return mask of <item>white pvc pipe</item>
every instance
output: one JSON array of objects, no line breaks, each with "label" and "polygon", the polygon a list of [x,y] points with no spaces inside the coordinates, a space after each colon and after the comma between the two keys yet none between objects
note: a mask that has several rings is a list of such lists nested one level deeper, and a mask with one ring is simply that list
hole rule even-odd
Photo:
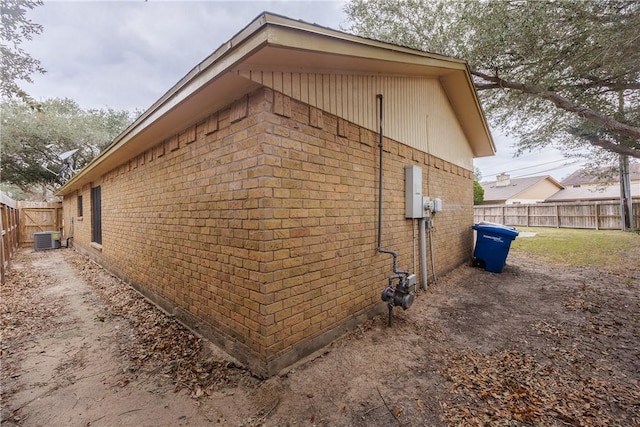
[{"label": "white pvc pipe", "polygon": [[433,281],[434,283],[437,282],[437,278],[435,270],[434,250],[433,243],[433,218],[428,218],[429,224],[428,223],[429,232],[430,254],[430,256],[432,269]]},{"label": "white pvc pipe", "polygon": [[427,266],[426,240],[426,218],[419,218],[419,226],[420,230],[419,234],[420,246],[420,254],[421,258],[420,262],[421,266],[421,271],[422,289],[427,290],[428,283]]}]

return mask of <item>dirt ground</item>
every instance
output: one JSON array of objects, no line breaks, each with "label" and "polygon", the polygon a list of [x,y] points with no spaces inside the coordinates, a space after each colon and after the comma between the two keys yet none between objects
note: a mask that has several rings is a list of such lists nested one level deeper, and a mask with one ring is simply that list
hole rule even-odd
[{"label": "dirt ground", "polygon": [[319,426],[459,426],[476,425],[505,426],[640,426],[640,272],[611,268],[601,271],[590,268],[568,269],[511,252],[503,274],[494,274],[468,266],[460,267],[419,293],[412,308],[404,312],[396,308],[393,327],[388,328],[386,315],[370,320],[308,359],[271,379],[261,380],[175,322],[114,277],[70,249],[41,252],[23,249],[14,260],[6,284],[1,288],[0,313],[2,325],[2,426]]}]

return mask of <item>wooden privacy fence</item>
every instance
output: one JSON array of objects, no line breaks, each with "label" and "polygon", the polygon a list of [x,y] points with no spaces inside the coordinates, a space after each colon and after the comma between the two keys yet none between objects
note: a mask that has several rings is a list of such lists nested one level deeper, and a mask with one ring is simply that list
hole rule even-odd
[{"label": "wooden privacy fence", "polygon": [[0,252],[0,283],[5,284],[5,273],[13,256],[19,245],[19,216],[16,202],[3,193],[0,193],[0,227],[1,231]]},{"label": "wooden privacy fence", "polygon": [[33,245],[33,233],[44,231],[59,231],[62,226],[62,202],[39,202],[15,201],[3,193],[0,193],[0,226],[2,233],[0,244],[0,283],[5,283],[5,273],[17,249],[21,245],[25,246]]},{"label": "wooden privacy fence", "polygon": [[[603,201],[601,202],[544,203],[524,205],[520,204],[508,205],[482,205],[474,206],[474,222],[486,221],[499,223],[511,226],[570,228],[595,229],[622,229],[620,214],[620,203],[616,201]],[[633,229],[640,229],[640,200],[633,200]]]},{"label": "wooden privacy fence", "polygon": [[34,233],[45,231],[59,231],[62,226],[62,202],[39,202],[19,201],[17,205],[20,215],[19,221],[20,225],[20,245],[24,246],[33,245],[34,240],[33,237]]}]

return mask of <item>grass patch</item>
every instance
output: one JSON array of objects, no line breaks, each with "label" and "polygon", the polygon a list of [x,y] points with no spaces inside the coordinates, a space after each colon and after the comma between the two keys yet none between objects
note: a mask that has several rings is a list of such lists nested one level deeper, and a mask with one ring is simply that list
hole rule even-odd
[{"label": "grass patch", "polygon": [[512,242],[511,250],[517,253],[527,254],[544,259],[545,261],[570,267],[589,266],[600,268],[618,267],[623,268],[640,268],[640,234],[613,230],[591,230],[547,228],[528,228],[524,227],[517,230],[536,233],[536,237],[518,237]]}]

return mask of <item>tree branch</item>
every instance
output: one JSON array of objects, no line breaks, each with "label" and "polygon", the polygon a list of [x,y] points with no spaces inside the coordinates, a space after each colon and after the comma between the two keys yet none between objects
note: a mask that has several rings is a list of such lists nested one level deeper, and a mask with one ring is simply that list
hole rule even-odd
[{"label": "tree branch", "polygon": [[628,155],[636,158],[640,158],[640,148],[618,144],[600,137],[596,135],[592,134],[584,135],[586,134],[576,134],[576,136],[587,141],[592,145],[600,147],[608,151],[623,155]]},{"label": "tree branch", "polygon": [[[480,84],[476,86],[486,89],[497,87],[511,89],[536,96],[552,102],[556,107],[575,114],[616,134],[636,141],[640,140],[640,127],[628,125],[584,106],[579,105],[564,97],[554,92],[541,88],[507,80],[475,70],[471,70],[473,75],[490,83],[486,85]],[[633,150],[633,157],[640,157],[640,150]],[[619,147],[616,143],[611,145]]]},{"label": "tree branch", "polygon": [[498,89],[503,87],[499,84],[495,83],[490,83],[492,84],[475,84],[475,86],[476,90],[480,91],[485,90]]},{"label": "tree branch", "polygon": [[612,91],[635,90],[640,89],[640,82],[631,81],[627,82],[615,81],[618,78],[602,79],[598,79],[594,77],[590,76],[584,76],[583,78],[591,81],[583,84],[578,84],[573,87],[584,89],[596,88],[600,88],[607,89],[607,91]]}]

